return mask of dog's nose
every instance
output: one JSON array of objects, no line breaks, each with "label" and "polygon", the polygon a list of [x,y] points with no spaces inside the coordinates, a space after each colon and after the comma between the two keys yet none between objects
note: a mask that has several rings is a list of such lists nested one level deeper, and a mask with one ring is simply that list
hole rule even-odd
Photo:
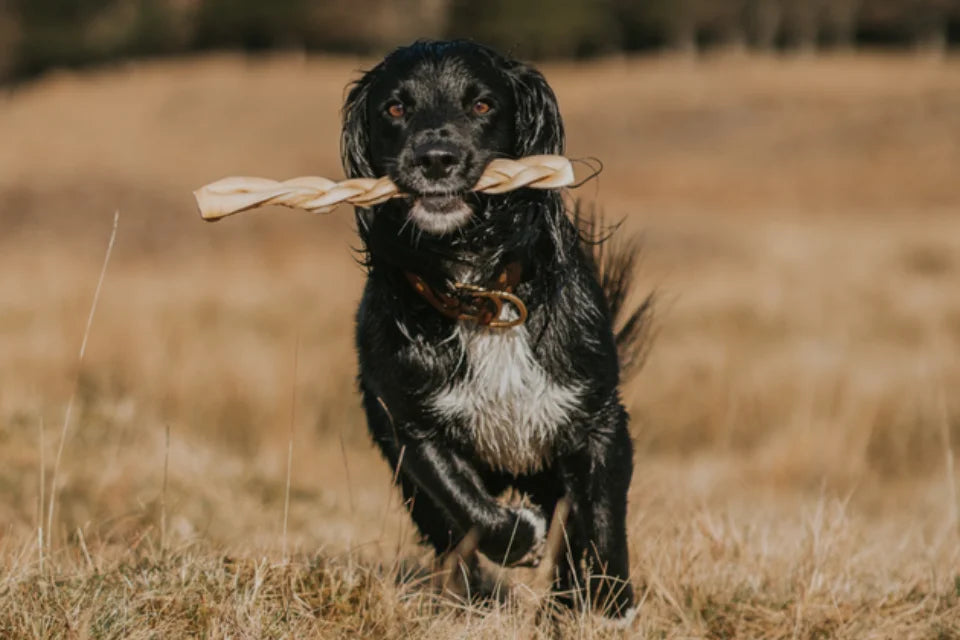
[{"label": "dog's nose", "polygon": [[420,145],[414,149],[414,163],[420,170],[425,177],[431,180],[438,180],[449,176],[461,160],[461,154],[458,148],[452,144],[440,142],[432,142]]}]

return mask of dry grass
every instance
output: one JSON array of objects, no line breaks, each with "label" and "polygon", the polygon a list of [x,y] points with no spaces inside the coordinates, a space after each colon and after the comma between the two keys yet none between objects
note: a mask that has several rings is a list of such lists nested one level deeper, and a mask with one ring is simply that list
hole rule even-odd
[{"label": "dry grass", "polygon": [[[321,218],[274,210],[204,226],[191,208],[190,189],[225,174],[336,176],[337,108],[346,82],[363,63],[340,60],[211,58],[50,77],[0,99],[0,520],[0,637],[530,637],[538,632],[523,598],[476,609],[438,603],[421,578],[429,556],[416,545],[385,466],[368,444],[354,388],[351,319],[363,278],[351,255],[352,225],[346,210]],[[638,444],[629,523],[634,573],[644,605],[632,634],[644,638],[960,638],[960,548],[952,451],[960,444],[960,186],[960,62],[863,56],[808,60],[745,59],[612,61],[587,67],[547,67],[567,117],[571,155],[598,155],[608,166],[600,181],[580,190],[647,237],[640,289],[661,291],[658,339],[647,368],[625,389]],[[59,502],[44,563],[36,537],[62,422],[77,379],[75,407],[57,480]],[[116,207],[121,209],[120,229],[81,367],[76,358]],[[590,617],[561,621],[566,635],[602,638]],[[515,571],[518,598],[531,576]]]}]

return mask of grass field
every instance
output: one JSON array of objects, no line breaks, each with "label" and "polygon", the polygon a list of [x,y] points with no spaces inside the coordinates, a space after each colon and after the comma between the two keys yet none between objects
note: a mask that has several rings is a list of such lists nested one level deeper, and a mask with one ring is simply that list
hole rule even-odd
[{"label": "grass field", "polygon": [[[126,66],[85,74],[54,74],[0,98],[0,638],[533,637],[553,632],[534,623],[530,573],[508,572],[514,599],[484,609],[437,601],[424,577],[431,565],[396,497],[387,468],[368,443],[354,383],[351,318],[363,284],[348,210],[321,217],[274,209],[204,225],[193,210],[191,189],[227,174],[337,176],[338,111],[345,85],[366,62],[328,59],[215,57]],[[954,455],[960,440],[960,62],[863,55],[779,60],[747,58],[615,60],[584,66],[547,65],[566,119],[571,157],[598,156],[607,166],[602,177],[575,192],[645,238],[637,295],[658,291],[656,341],[646,368],[624,388],[637,448],[629,521],[633,575],[643,606],[629,638],[960,638],[960,534]],[[78,356],[116,209],[119,227],[82,363]],[[607,637],[588,616],[557,623],[570,637]],[[46,526],[51,492],[57,496],[51,529]]]}]

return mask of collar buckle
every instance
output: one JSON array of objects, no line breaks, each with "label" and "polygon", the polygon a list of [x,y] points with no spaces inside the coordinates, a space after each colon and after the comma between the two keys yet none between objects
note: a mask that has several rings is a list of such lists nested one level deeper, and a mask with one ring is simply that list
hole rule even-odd
[{"label": "collar buckle", "polygon": [[[457,282],[452,284],[453,291],[449,293],[435,290],[420,276],[409,271],[404,274],[415,291],[427,302],[445,317],[457,320],[470,320],[481,326],[497,329],[511,328],[523,324],[529,315],[525,303],[513,291],[521,279],[521,267],[519,262],[512,262],[507,264],[490,288],[477,285]],[[508,319],[500,319],[505,303],[516,310],[516,317]]]},{"label": "collar buckle", "polygon": [[[454,287],[458,293],[460,302],[457,319],[464,320],[471,320],[482,326],[493,328],[511,328],[522,324],[527,320],[528,311],[522,300],[510,291],[488,289],[475,285],[460,283],[454,283]],[[517,317],[505,320],[500,319],[505,302],[515,309],[517,313]]]}]

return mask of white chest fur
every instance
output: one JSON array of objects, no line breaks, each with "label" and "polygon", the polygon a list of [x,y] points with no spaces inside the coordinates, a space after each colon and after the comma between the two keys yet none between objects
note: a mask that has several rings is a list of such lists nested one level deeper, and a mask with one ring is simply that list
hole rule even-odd
[{"label": "white chest fur", "polygon": [[577,407],[581,389],[577,386],[557,384],[537,362],[532,351],[526,327],[521,326],[506,330],[494,330],[461,324],[457,329],[468,371],[464,378],[441,389],[430,399],[433,410],[464,425],[471,436],[478,455],[494,468],[514,473],[536,471],[549,461],[549,452],[558,429]]}]

